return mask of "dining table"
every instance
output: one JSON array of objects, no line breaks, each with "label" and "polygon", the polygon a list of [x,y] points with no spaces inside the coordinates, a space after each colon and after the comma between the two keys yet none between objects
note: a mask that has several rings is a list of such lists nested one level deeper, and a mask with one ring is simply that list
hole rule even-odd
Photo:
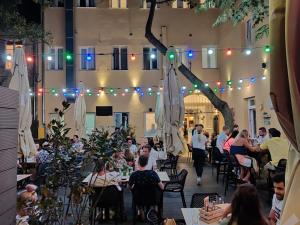
[{"label": "dining table", "polygon": [[[200,212],[200,208],[181,208],[182,213],[185,221],[186,225],[218,225],[219,223],[218,221],[213,223],[207,223],[202,220],[201,220],[199,212]],[[219,207],[225,210],[231,204],[227,203],[223,203],[225,204],[218,204]]]}]

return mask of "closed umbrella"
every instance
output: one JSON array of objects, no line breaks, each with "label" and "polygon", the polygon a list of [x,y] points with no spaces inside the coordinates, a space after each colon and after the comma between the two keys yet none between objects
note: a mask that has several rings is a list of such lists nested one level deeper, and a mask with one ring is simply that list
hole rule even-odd
[{"label": "closed umbrella", "polygon": [[80,90],[80,94],[79,95],[76,99],[74,108],[74,112],[75,124],[76,134],[81,138],[83,138],[85,135],[85,131],[86,113],[86,105],[84,95],[84,86],[82,82],[80,82],[79,86]]},{"label": "closed umbrella", "polygon": [[19,144],[18,153],[22,154],[26,158],[30,156],[34,156],[36,152],[36,148],[35,145],[30,128],[32,123],[31,99],[29,91],[30,87],[29,86],[27,66],[24,51],[22,47],[16,48],[14,53],[13,70],[13,75],[9,85],[9,88],[14,90],[19,91],[19,137],[18,135]]},{"label": "closed umbrella", "polygon": [[184,114],[184,107],[183,98],[180,92],[180,87],[176,73],[175,68],[171,65],[164,79],[163,86],[164,84],[163,91],[163,95],[164,117],[163,136],[165,148],[166,148],[167,152],[171,153],[174,155],[176,155],[185,149],[184,142],[179,130],[183,126]]},{"label": "closed umbrella", "polygon": [[156,100],[155,116],[155,120],[157,127],[157,135],[160,139],[161,138],[163,137],[163,133],[164,117],[163,99],[163,92],[161,91],[158,92],[159,95],[157,95]]}]

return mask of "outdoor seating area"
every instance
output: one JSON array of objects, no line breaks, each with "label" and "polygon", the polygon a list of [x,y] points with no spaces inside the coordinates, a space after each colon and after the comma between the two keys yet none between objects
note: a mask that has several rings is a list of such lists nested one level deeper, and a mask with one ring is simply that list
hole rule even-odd
[{"label": "outdoor seating area", "polygon": [[300,120],[300,50],[300,0],[107,0],[0,0],[0,225],[118,225],[295,225],[300,224]]}]

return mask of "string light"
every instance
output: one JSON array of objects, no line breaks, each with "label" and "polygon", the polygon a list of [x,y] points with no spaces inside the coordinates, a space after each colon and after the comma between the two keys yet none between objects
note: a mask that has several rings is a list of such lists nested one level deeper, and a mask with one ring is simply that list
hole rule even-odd
[{"label": "string light", "polygon": [[175,59],[175,55],[173,51],[170,51],[168,55],[168,56],[170,60],[174,60]]},{"label": "string light", "polygon": [[31,92],[28,94],[31,96],[33,96],[33,93]]},{"label": "string light", "polygon": [[207,83],[205,83],[205,87],[208,87],[210,85]]},{"label": "string light", "polygon": [[12,60],[12,56],[11,55],[7,55],[6,58],[7,61],[11,61]]},{"label": "string light", "polygon": [[231,49],[227,49],[226,54],[227,56],[231,56],[232,54],[232,50]]},{"label": "string light", "polygon": [[41,96],[42,94],[43,93],[38,93],[38,96]]},{"label": "string light", "polygon": [[148,91],[152,91],[152,88],[148,88]]},{"label": "string light", "polygon": [[114,89],[110,88],[109,92],[112,93],[114,92]]},{"label": "string light", "polygon": [[129,89],[127,88],[124,90],[127,94],[129,91]]},{"label": "string light", "polygon": [[191,50],[189,50],[187,54],[188,58],[191,58],[189,59],[193,58],[193,51]]},{"label": "string light", "polygon": [[86,60],[89,61],[93,60],[92,59],[92,58],[91,54],[87,54],[86,56]]},{"label": "string light", "polygon": [[239,83],[243,83],[243,80],[241,79],[240,78]]},{"label": "string light", "polygon": [[100,93],[97,93],[98,98],[100,95]]},{"label": "string light", "polygon": [[155,59],[156,57],[157,56],[153,53],[152,52],[150,56],[152,58],[150,59]]},{"label": "string light", "polygon": [[194,84],[194,88],[198,88],[198,85],[196,84]]},{"label": "string light", "polygon": [[227,83],[228,86],[231,86],[232,84],[232,80],[228,80]]},{"label": "string light", "polygon": [[246,49],[245,52],[245,54],[249,56],[249,54],[250,56],[252,52],[251,49]]},{"label": "string light", "polygon": [[88,96],[92,96],[92,93],[88,93]]},{"label": "string light", "polygon": [[67,61],[71,61],[72,59],[72,55],[70,53],[66,53],[66,59]]},{"label": "string light", "polygon": [[72,93],[72,97],[75,97],[75,93]]},{"label": "string light", "polygon": [[133,53],[131,56],[131,60],[133,61],[137,58],[136,57]]},{"label": "string light", "polygon": [[53,94],[57,97],[60,95],[57,93]]},{"label": "string light", "polygon": [[54,60],[53,59],[52,56],[47,56],[47,60],[50,61]]},{"label": "string light", "polygon": [[262,76],[261,80],[262,78],[262,80],[266,80],[266,76]]},{"label": "string light", "polygon": [[193,90],[189,90],[189,94],[193,94]]},{"label": "string light", "polygon": [[186,90],[186,87],[184,86],[183,85],[182,90]]},{"label": "string light", "polygon": [[89,93],[90,93],[90,89],[87,89],[86,92]]},{"label": "string light", "polygon": [[265,45],[264,48],[265,53],[270,53],[271,51],[271,47],[269,45]]},{"label": "string light", "polygon": [[157,92],[157,95],[160,95],[160,92]]},{"label": "string light", "polygon": [[213,49],[209,49],[208,52],[209,55],[211,55],[215,52],[214,51]]},{"label": "string light", "polygon": [[220,86],[221,84],[220,80],[219,82],[218,80],[217,85]]},{"label": "string light", "polygon": [[64,94],[67,90],[66,89],[62,89],[62,91]]},{"label": "string light", "polygon": [[125,96],[125,93],[122,93],[122,96]]},{"label": "string light", "polygon": [[136,87],[135,89],[137,92],[141,92],[141,88],[140,87]]},{"label": "string light", "polygon": [[44,91],[42,90],[44,89],[40,88],[39,87],[38,92],[42,93]]},{"label": "string light", "polygon": [[218,88],[216,86],[214,89],[215,94],[216,93],[218,92]]},{"label": "string light", "polygon": [[33,62],[33,58],[30,56],[29,55],[26,59],[28,63],[32,63]]},{"label": "string light", "polygon": [[152,92],[148,92],[148,95],[151,96],[152,96]]},{"label": "string light", "polygon": [[239,90],[243,89],[239,86],[238,89]]}]

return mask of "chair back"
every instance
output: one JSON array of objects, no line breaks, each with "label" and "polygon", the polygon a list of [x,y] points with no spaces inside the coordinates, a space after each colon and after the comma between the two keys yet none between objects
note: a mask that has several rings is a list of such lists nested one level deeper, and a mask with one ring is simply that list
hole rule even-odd
[{"label": "chair back", "polygon": [[192,198],[190,208],[200,208],[204,207],[204,197],[205,199],[208,195],[209,196],[209,200],[211,201],[215,201],[219,200],[217,199],[220,195],[217,193],[196,193],[192,195]]},{"label": "chair back", "polygon": [[103,208],[117,206],[121,204],[122,200],[122,192],[118,190],[118,188],[114,185],[109,186],[96,188],[95,187],[95,192],[92,196],[92,204],[94,207],[98,207]]},{"label": "chair back", "polygon": [[150,209],[147,214],[147,222],[151,225],[163,225],[163,219],[161,219],[158,215],[158,214],[154,209]]},{"label": "chair back", "polygon": [[188,171],[186,169],[182,169],[178,175],[177,176],[178,181],[182,186],[184,188],[186,180],[187,174],[188,176]]},{"label": "chair back", "polygon": [[138,206],[152,206],[159,205],[161,201],[162,196],[162,192],[159,188],[158,185],[146,184],[144,185],[135,185],[133,189],[132,190],[132,195],[134,204]]},{"label": "chair back", "polygon": [[213,162],[220,161],[222,160],[223,156],[220,151],[217,147],[213,147],[212,150],[212,160]]},{"label": "chair back", "polygon": [[286,167],[287,163],[287,159],[280,159],[276,168],[277,171],[281,172],[285,172]]}]

